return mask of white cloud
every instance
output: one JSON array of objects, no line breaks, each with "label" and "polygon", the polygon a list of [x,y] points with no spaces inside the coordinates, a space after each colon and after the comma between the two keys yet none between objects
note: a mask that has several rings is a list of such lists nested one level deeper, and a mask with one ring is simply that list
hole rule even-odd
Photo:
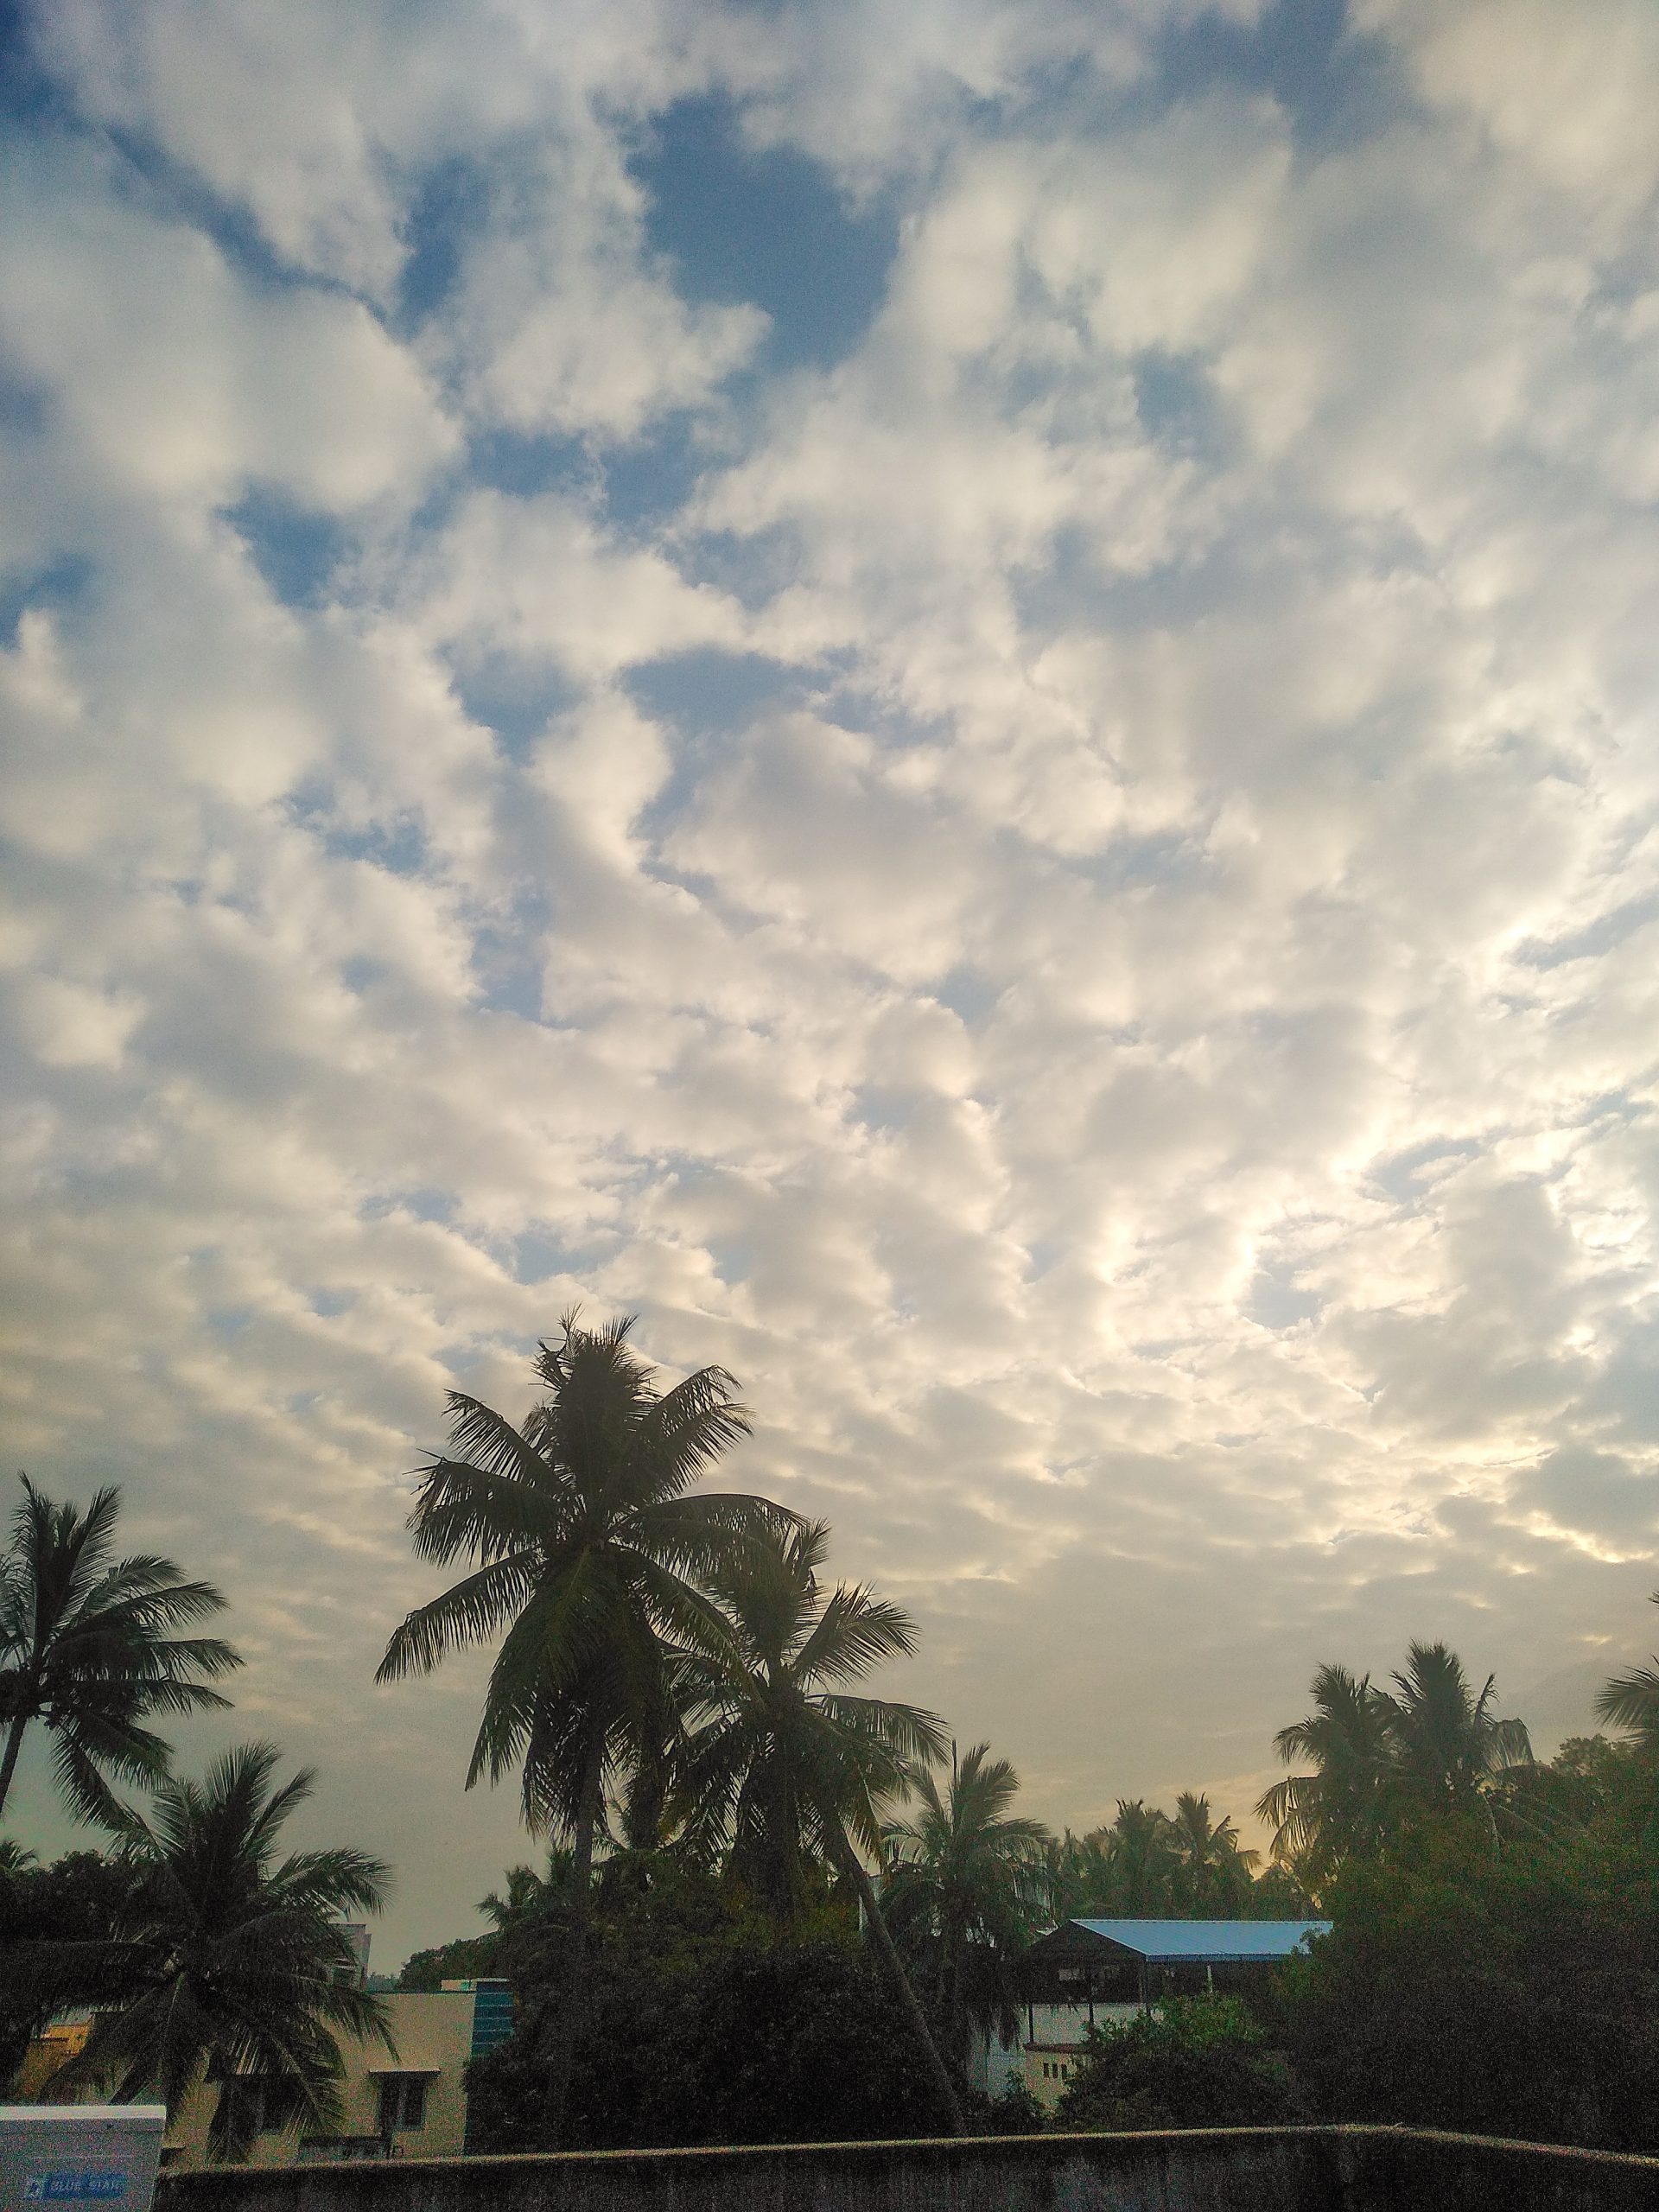
[{"label": "white cloud", "polygon": [[[1415,90],[1357,134],[1310,137],[1248,87],[1159,86],[1167,10],[1077,16],[987,5],[736,18],[680,10],[151,10],[128,21],[65,0],[42,34],[83,111],[135,149],[58,126],[25,146],[3,239],[26,400],[7,417],[0,557],[26,608],[0,662],[9,759],[0,1025],[19,1076],[0,1138],[15,1202],[5,1385],[15,1452],[51,1488],[128,1480],[135,1526],[227,1580],[252,1659],[243,1713],[332,1770],[326,1815],[409,1862],[408,1941],[452,1933],[515,1846],[509,1805],[463,1811],[437,1868],[379,1810],[453,1788],[473,1683],[372,1700],[365,1686],[390,1620],[429,1583],[406,1553],[397,1478],[436,1436],[451,1381],[521,1408],[524,1346],[569,1303],[643,1310],[652,1355],[734,1367],[763,1424],[733,1471],[835,1518],[842,1561],[914,1604],[927,1637],[910,1686],[1030,1770],[1040,1811],[1086,1821],[1120,1792],[1250,1784],[1319,1657],[1386,1668],[1412,1633],[1445,1633],[1517,1685],[1638,1645],[1654,1544],[1656,870],[1650,257],[1631,130],[1659,69],[1632,15],[1604,56],[1563,9],[1506,46],[1491,11],[1370,10]],[[648,251],[633,135],[670,100],[722,85],[753,138],[800,147],[904,211],[882,309],[838,368],[760,376],[754,315],[689,305]],[[474,190],[419,315],[390,312],[444,162]],[[688,458],[632,516],[606,504],[617,446],[677,412]],[[284,603],[270,574],[323,512],[327,556]],[[1548,69],[1582,89],[1596,133],[1542,104]],[[256,222],[281,277],[235,239]]]}]

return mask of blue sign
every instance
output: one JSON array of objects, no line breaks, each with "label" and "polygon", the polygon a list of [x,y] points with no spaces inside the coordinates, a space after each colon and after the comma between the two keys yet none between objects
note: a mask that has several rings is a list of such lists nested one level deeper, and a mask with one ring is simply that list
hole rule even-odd
[{"label": "blue sign", "polygon": [[27,2176],[22,2194],[25,2202],[111,2202],[126,2196],[129,2178],[124,2171],[111,2170],[79,2170],[67,2169]]}]

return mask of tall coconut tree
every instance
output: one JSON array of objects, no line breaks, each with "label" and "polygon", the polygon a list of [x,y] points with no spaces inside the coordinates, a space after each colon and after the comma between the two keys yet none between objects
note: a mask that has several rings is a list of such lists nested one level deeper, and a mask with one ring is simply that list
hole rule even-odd
[{"label": "tall coconut tree", "polygon": [[357,1985],[356,1963],[340,1917],[379,1910],[389,1878],[380,1861],[346,1847],[279,1855],[279,1830],[311,1793],[312,1776],[303,1770],[278,1786],[276,1749],[256,1742],[215,1760],[201,1782],[163,1780],[147,1817],[123,1808],[114,1823],[137,1881],[113,1943],[86,1949],[86,1984],[99,2005],[86,2048],[54,2077],[57,2088],[89,2081],[108,2085],[119,2102],[154,2094],[174,2113],[200,2084],[213,2091],[208,2148],[217,2160],[243,2159],[274,2095],[296,2122],[326,2133],[339,2126],[343,2066],[336,2036],[378,2037],[391,2049],[381,2003]]},{"label": "tall coconut tree", "polygon": [[1017,2013],[1011,1976],[1012,1960],[1039,1932],[1046,1887],[1043,1847],[1052,1840],[1042,1822],[1011,1811],[1020,1785],[1013,1765],[981,1742],[956,1760],[945,1786],[925,1767],[915,1776],[916,1813],[883,1830],[889,1865],[880,1903],[900,1948],[920,1961],[949,2055],[958,2068],[965,2067],[973,2031],[1012,2033]]},{"label": "tall coconut tree", "polygon": [[1086,1840],[1096,1844],[1103,1854],[1112,1913],[1131,1916],[1160,1916],[1172,1910],[1178,1864],[1170,1819],[1160,1808],[1147,1807],[1142,1800],[1118,1801],[1115,1819],[1108,1828],[1095,1831]]},{"label": "tall coconut tree", "polygon": [[1235,1913],[1249,1897],[1258,1853],[1243,1846],[1230,1816],[1215,1821],[1206,1796],[1185,1791],[1179,1795],[1168,1835],[1175,1863],[1171,1885],[1173,1899],[1184,1912],[1198,1916]]},{"label": "tall coconut tree", "polygon": [[1312,1684],[1313,1710],[1306,1718],[1281,1730],[1274,1738],[1274,1751],[1285,1764],[1306,1762],[1313,1770],[1288,1777],[1263,1793],[1256,1815],[1274,1828],[1274,1858],[1290,1868],[1312,1897],[1318,1897],[1337,1868],[1347,1859],[1374,1856],[1384,1845],[1395,1820],[1394,1751],[1389,1702],[1366,1676],[1328,1662],[1317,1668]]},{"label": "tall coconut tree", "polygon": [[721,1649],[726,1624],[702,1588],[741,1545],[788,1516],[758,1497],[694,1491],[697,1479],[750,1425],[724,1370],[704,1367],[664,1392],[629,1345],[630,1319],[587,1331],[571,1313],[534,1362],[544,1393],[520,1429],[475,1398],[449,1394],[451,1449],[423,1471],[409,1523],[418,1556],[441,1566],[467,1560],[472,1571],[406,1618],[391,1637],[376,1679],[384,1682],[433,1671],[452,1650],[499,1641],[465,1783],[520,1772],[522,1811],[532,1834],[550,1830],[571,1847],[571,1923],[563,2001],[556,2020],[549,2081],[550,2139],[560,2140],[584,1986],[595,1845],[608,1785],[659,1755],[673,1728],[668,1655]]},{"label": "tall coconut tree", "polygon": [[[1648,1750],[1659,1750],[1659,1657],[1649,1667],[1631,1669],[1610,1679],[1597,1695],[1595,1707],[1597,1717],[1630,1732],[1639,1744]],[[1655,1592],[1651,1601],[1659,1605],[1659,1592]]]},{"label": "tall coconut tree", "polygon": [[1531,1762],[1531,1746],[1524,1723],[1497,1717],[1492,1709],[1496,1678],[1490,1676],[1477,1695],[1458,1656],[1445,1644],[1412,1642],[1406,1668],[1393,1675],[1394,1690],[1378,1694],[1389,1736],[1394,1780],[1407,1817],[1455,1815],[1480,1809],[1494,1782]]},{"label": "tall coconut tree", "polygon": [[827,1526],[817,1522],[772,1531],[728,1555],[708,1579],[731,1624],[727,1642],[681,1662],[677,1675],[688,1715],[675,1809],[690,1850],[725,1847],[731,1869],[782,1920],[799,1916],[811,1895],[814,1867],[828,1864],[860,1897],[866,1929],[888,1970],[951,2132],[963,2126],[957,2095],[902,1962],[861,1853],[880,1861],[883,1846],[880,1806],[907,1789],[912,1763],[937,1761],[944,1752],[944,1729],[935,1716],[915,1707],[853,1694],[847,1689],[885,1660],[912,1652],[917,1631],[906,1613],[859,1586],[825,1589],[818,1578],[829,1544]]},{"label": "tall coconut tree", "polygon": [[73,1502],[53,1503],[23,1475],[8,1548],[0,1558],[0,1811],[4,1812],[26,1730],[37,1721],[52,1735],[55,1781],[79,1818],[108,1820],[116,1811],[108,1778],[152,1784],[166,1773],[171,1746],[144,1724],[159,1714],[182,1715],[229,1703],[208,1684],[242,1664],[228,1642],[174,1632],[222,1609],[224,1598],[208,1581],[186,1580],[171,1560],[148,1554],[113,1557],[121,1493],[114,1485],[99,1491],[83,1513]]}]

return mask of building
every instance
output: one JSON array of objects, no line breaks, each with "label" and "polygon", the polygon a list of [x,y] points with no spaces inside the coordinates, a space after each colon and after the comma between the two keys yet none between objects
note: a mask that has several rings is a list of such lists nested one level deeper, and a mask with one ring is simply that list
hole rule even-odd
[{"label": "building", "polygon": [[[342,2037],[341,2117],[338,2133],[326,2137],[302,2133],[290,2085],[280,2079],[238,2078],[231,2093],[247,2105],[254,2132],[248,2164],[266,2166],[407,2156],[459,2156],[467,2146],[467,2065],[507,2038],[512,2029],[512,1993],[505,1980],[449,1981],[437,1993],[391,1992],[382,1996],[394,2050],[372,2038]],[[162,2153],[164,2167],[187,2171],[207,2164],[208,2133],[218,2086],[200,2083],[168,2118]],[[88,2023],[50,2028],[32,2047],[22,2078],[27,2093],[39,2094],[51,2069],[84,2042]],[[103,2093],[88,2088],[80,2102]]]},{"label": "building", "polygon": [[1330,1925],[1325,1921],[1224,1921],[1088,1918],[1070,1920],[1029,1948],[1016,1968],[1025,2039],[1018,2056],[1007,2048],[997,2069],[1004,2078],[1020,2073],[1037,2101],[1052,2109],[1083,2054],[1090,2027],[1128,2018],[1172,1997],[1213,1990],[1247,1994],[1266,1973]]}]

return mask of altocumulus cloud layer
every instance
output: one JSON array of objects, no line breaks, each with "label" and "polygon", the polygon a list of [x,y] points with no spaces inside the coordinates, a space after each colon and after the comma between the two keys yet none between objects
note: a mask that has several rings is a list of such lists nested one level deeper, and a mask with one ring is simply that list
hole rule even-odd
[{"label": "altocumulus cloud layer", "polygon": [[[1594,1680],[1642,1643],[1654,1575],[1656,812],[1659,21],[1642,0],[1352,0],[1352,4],[711,5],[44,0],[19,32],[3,215],[3,641],[10,1458],[59,1491],[123,1479],[134,1535],[220,1575],[249,1658],[238,1721],[324,1764],[318,1824],[385,1849],[404,1875],[390,1948],[454,1930],[518,1844],[509,1802],[458,1796],[476,1675],[378,1694],[366,1681],[391,1623],[433,1583],[406,1555],[405,1482],[454,1382],[521,1411],[526,1349],[566,1306],[639,1310],[653,1357],[733,1367],[760,1419],[735,1472],[836,1524],[840,1561],[912,1605],[927,1639],[908,1688],[1018,1759],[1038,1812],[1087,1823],[1118,1795],[1205,1784],[1241,1810],[1321,1656],[1386,1667],[1412,1634],[1447,1634],[1549,1733],[1585,1723]],[[30,1818],[57,1840],[38,1768]]]}]

